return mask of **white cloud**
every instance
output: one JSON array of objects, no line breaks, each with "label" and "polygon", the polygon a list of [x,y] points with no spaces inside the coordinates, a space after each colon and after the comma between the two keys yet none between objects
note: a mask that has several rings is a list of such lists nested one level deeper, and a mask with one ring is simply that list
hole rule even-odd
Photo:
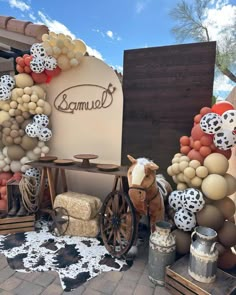
[{"label": "white cloud", "polygon": [[8,0],[8,2],[10,6],[10,7],[15,8],[17,8],[22,11],[26,11],[30,10],[30,6],[25,3],[25,2],[18,0]]},{"label": "white cloud", "polygon": [[44,14],[43,12],[39,11],[38,10],[38,14],[42,22],[48,27],[50,31],[52,31],[56,33],[62,33],[66,35],[69,35],[72,39],[76,39],[75,35],[63,24],[56,20],[54,20]]},{"label": "white cloud", "polygon": [[213,91],[214,95],[220,99],[224,99],[228,96],[229,92],[231,92],[234,86],[233,82],[226,76],[221,74],[220,74],[216,76],[214,80]]},{"label": "white cloud", "polygon": [[145,9],[149,1],[150,0],[141,0],[137,1],[135,9],[136,13],[139,14]]},{"label": "white cloud", "polygon": [[235,33],[235,29],[234,24],[235,26],[236,10],[236,6],[234,5],[228,4],[224,5],[229,1],[222,1],[220,0],[215,3],[216,6],[213,8],[208,8],[206,11],[205,19],[204,24],[208,29],[210,37],[210,40],[215,40],[218,42],[218,46],[222,46],[226,38],[231,38]]},{"label": "white cloud", "polygon": [[36,18],[33,13],[29,13],[29,17],[34,21],[36,21]]},{"label": "white cloud", "polygon": [[106,34],[109,38],[114,39],[114,36],[112,31],[110,30],[109,29],[106,33]]},{"label": "white cloud", "polygon": [[101,53],[95,49],[92,48],[86,44],[87,48],[87,51],[90,56],[94,56],[99,59],[104,60],[104,59]]}]

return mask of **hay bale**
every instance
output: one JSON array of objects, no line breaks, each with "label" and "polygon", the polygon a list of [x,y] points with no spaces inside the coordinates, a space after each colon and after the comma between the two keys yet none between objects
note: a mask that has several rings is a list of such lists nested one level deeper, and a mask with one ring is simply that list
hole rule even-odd
[{"label": "hay bale", "polygon": [[[99,218],[98,216],[91,220],[82,220],[71,217],[69,217],[69,225],[65,233],[67,235],[77,236],[86,237],[92,237],[92,238],[97,236],[99,232]],[[67,225],[63,225],[64,227]]]},{"label": "hay bale", "polygon": [[54,208],[58,207],[62,207],[66,209],[71,217],[84,220],[90,220],[94,218],[97,214],[101,208],[102,204],[101,200],[97,197],[85,194],[68,191],[68,192],[63,193],[56,196],[54,203]]}]

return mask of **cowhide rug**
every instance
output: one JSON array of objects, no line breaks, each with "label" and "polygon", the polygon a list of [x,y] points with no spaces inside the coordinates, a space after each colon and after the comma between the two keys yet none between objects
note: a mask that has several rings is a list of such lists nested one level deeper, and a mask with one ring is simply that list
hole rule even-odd
[{"label": "cowhide rug", "polygon": [[88,280],[98,275],[103,272],[113,271],[122,271],[127,270],[131,265],[124,260],[116,259],[109,255],[103,244],[99,239],[92,238],[72,237],[68,236],[54,237],[49,231],[46,223],[41,223],[41,227],[39,231],[12,234],[6,235],[0,235],[0,253],[4,254],[7,258],[9,266],[13,269],[20,272],[53,271],[58,272],[62,287],[66,291],[70,291],[76,288]]}]

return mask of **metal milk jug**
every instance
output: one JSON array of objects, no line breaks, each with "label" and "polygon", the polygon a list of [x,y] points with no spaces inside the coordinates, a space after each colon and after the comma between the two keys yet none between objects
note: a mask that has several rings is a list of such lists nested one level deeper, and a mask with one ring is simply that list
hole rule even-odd
[{"label": "metal milk jug", "polygon": [[217,232],[210,228],[201,226],[197,226],[191,236],[193,238],[196,234],[196,239],[191,243],[190,250],[190,256],[188,272],[191,277],[200,282],[206,283],[210,283],[214,281],[216,277],[217,266],[218,252],[215,246],[216,242]]},{"label": "metal milk jug", "polygon": [[165,281],[165,276],[166,266],[170,265],[170,264],[174,263],[175,259],[175,253],[176,249],[175,236],[171,232],[171,226],[172,226],[169,222],[161,221],[156,223],[155,227],[155,231],[151,234],[149,242],[149,252],[148,263],[149,273],[148,277],[152,283],[160,285],[164,285]]}]

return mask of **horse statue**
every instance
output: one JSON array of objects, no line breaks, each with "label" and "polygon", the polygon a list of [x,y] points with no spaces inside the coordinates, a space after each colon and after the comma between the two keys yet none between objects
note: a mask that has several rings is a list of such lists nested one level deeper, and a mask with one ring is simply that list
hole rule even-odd
[{"label": "horse statue", "polygon": [[[155,225],[157,221],[164,220],[165,216],[165,208],[164,201],[171,192],[172,188],[171,186],[165,179],[161,174],[156,175],[156,171],[160,168],[155,163],[145,158],[140,158],[136,159],[129,155],[128,154],[128,158],[132,164],[129,168],[127,174],[129,189],[128,193],[131,200],[134,206],[136,213],[136,219],[138,224],[142,215],[147,215],[149,219],[151,232],[155,231]],[[134,246],[137,240],[137,229],[136,232],[136,240]],[[131,252],[134,251],[138,251],[131,248]]]}]

